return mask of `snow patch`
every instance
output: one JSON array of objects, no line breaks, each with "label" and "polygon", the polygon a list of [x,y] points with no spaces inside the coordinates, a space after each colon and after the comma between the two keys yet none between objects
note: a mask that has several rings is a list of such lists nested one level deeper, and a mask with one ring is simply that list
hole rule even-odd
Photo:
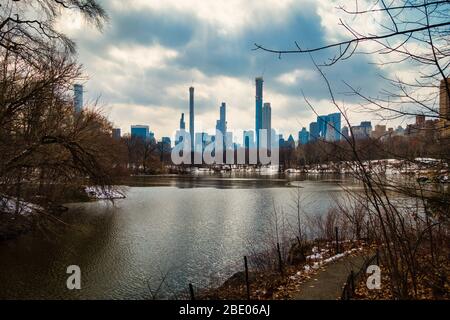
[{"label": "snow patch", "polygon": [[90,186],[85,188],[85,192],[87,193],[89,197],[96,199],[122,199],[126,198],[124,194],[116,190],[103,190],[99,187],[94,187]]},{"label": "snow patch", "polygon": [[23,201],[18,201],[15,199],[4,196],[0,196],[0,213],[10,214],[14,214],[17,212],[22,215],[29,215],[34,213],[38,211],[43,211],[43,208],[37,205]]}]

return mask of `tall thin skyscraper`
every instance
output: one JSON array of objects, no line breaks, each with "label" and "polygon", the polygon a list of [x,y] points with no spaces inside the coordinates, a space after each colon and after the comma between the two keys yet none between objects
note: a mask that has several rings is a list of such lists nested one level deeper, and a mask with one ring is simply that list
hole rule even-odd
[{"label": "tall thin skyscraper", "polygon": [[83,85],[79,84],[74,84],[74,108],[77,113],[81,112],[83,108]]},{"label": "tall thin skyscraper", "polygon": [[180,130],[185,130],[185,126],[184,113],[181,114],[180,123]]},{"label": "tall thin skyscraper", "polygon": [[194,119],[194,87],[190,87],[189,90],[190,97],[189,100],[190,121],[190,125],[189,129],[191,140],[191,150],[193,153],[194,149],[195,136]]},{"label": "tall thin skyscraper", "polygon": [[224,102],[222,102],[220,109],[220,120],[224,136],[226,134],[227,130],[226,112],[226,103]]},{"label": "tall thin skyscraper", "polygon": [[226,103],[224,102],[223,101],[220,107],[220,117],[218,121],[217,119],[216,125],[216,129],[219,130],[225,137],[225,135],[227,131],[226,112]]},{"label": "tall thin skyscraper", "polygon": [[272,129],[271,124],[271,104],[269,103],[264,103],[264,105],[262,111],[262,129],[266,129],[267,135],[267,146],[266,144],[267,149],[271,150],[271,133]]},{"label": "tall thin skyscraper", "polygon": [[256,144],[259,149],[259,130],[262,129],[262,119],[263,97],[263,78],[258,76],[255,80],[256,88],[256,97],[255,95],[256,101],[255,125],[256,143]]}]

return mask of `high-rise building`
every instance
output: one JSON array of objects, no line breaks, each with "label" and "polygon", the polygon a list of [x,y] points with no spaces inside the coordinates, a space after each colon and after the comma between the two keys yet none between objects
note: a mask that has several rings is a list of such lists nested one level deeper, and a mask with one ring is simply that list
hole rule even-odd
[{"label": "high-rise building", "polygon": [[156,143],[155,135],[154,132],[150,131],[149,132],[148,137],[149,135],[149,141],[153,143]]},{"label": "high-rise building", "polygon": [[360,125],[362,127],[365,129],[367,135],[370,136],[372,131],[372,126],[371,121],[362,121]]},{"label": "high-rise building", "polygon": [[278,137],[279,144],[279,148],[284,148],[286,144],[286,142],[283,136],[283,134],[279,134],[275,136]]},{"label": "high-rise building", "polygon": [[345,138],[349,139],[348,138],[350,137],[349,130],[350,129],[346,126],[343,126],[345,127],[342,127],[341,132],[342,136],[342,140],[346,140]]},{"label": "high-rise building", "polygon": [[341,132],[340,133],[341,127],[341,113],[331,113],[333,114],[317,116],[317,120],[318,132],[317,138],[321,138],[327,141],[333,142],[340,140]]},{"label": "high-rise building", "polygon": [[358,126],[352,126],[351,128],[351,132],[354,138],[354,139],[358,140],[359,139],[366,139],[370,137],[372,132],[372,126],[370,121],[364,121]]},{"label": "high-rise building", "polygon": [[263,97],[263,78],[258,76],[255,80],[256,90],[255,103],[256,101],[255,124],[256,144],[259,149],[259,133],[261,128],[262,130],[262,119]]},{"label": "high-rise building", "polygon": [[450,77],[445,80],[447,81],[441,80],[440,84],[439,101],[439,108],[440,124],[439,124],[441,136],[444,137],[450,137]]},{"label": "high-rise building", "polygon": [[255,142],[254,131],[250,130],[248,131],[244,131],[243,134],[243,144],[245,148],[254,148],[255,146]]},{"label": "high-rise building", "polygon": [[74,108],[77,113],[81,112],[83,108],[83,85],[79,84],[74,84]]},{"label": "high-rise building", "polygon": [[372,137],[375,139],[380,139],[385,136],[386,136],[387,133],[386,129],[386,125],[375,125],[375,127],[373,131],[372,132]]},{"label": "high-rise building", "polygon": [[149,125],[132,125],[131,128],[131,137],[139,138],[143,140],[146,140],[150,139]]},{"label": "high-rise building", "polygon": [[262,129],[266,129],[267,137],[267,143],[266,145],[268,150],[272,149],[271,148],[271,134],[272,130],[271,121],[271,104],[269,103],[264,103],[262,111]]},{"label": "high-rise building", "polygon": [[305,127],[304,126],[300,132],[299,130],[298,137],[298,141],[300,145],[304,145],[308,143],[309,141],[309,133]]},{"label": "high-rise building", "polygon": [[169,153],[171,150],[171,141],[170,137],[162,137],[161,141],[162,145],[162,152],[165,153]]},{"label": "high-rise building", "polygon": [[121,129],[119,128],[113,128],[112,131],[112,135],[113,139],[120,140],[121,136]]},{"label": "high-rise building", "polygon": [[317,138],[321,138],[325,139],[327,133],[328,123],[329,120],[327,115],[323,115],[321,116],[317,116],[317,124],[319,132],[319,134]]},{"label": "high-rise building", "polygon": [[189,122],[190,120],[190,125],[189,129],[191,140],[191,151],[194,151],[195,141],[195,126],[194,111],[195,113],[194,106],[194,87],[190,87],[189,90],[189,107],[190,117]]},{"label": "high-rise building", "polygon": [[185,128],[185,126],[184,113],[181,114],[180,123],[180,130],[184,130]]},{"label": "high-rise building", "polygon": [[331,142],[340,141],[341,137],[341,113],[332,113],[327,116],[328,123],[327,124],[326,129],[325,140]]},{"label": "high-rise building", "polygon": [[293,134],[290,134],[287,141],[286,140],[285,147],[291,149],[295,149],[295,141],[292,135]]},{"label": "high-rise building", "polygon": [[319,126],[317,122],[313,122],[311,123],[310,124],[310,128],[309,126],[310,137],[309,141],[312,142],[313,142],[319,139],[320,135],[320,131]]},{"label": "high-rise building", "polygon": [[185,121],[185,117],[184,119],[185,114],[183,112],[181,115],[179,127],[179,130],[176,131],[175,138],[175,145],[177,145],[183,141],[185,133],[186,126]]},{"label": "high-rise building", "polygon": [[226,112],[226,103],[224,102],[223,101],[220,107],[220,117],[218,121],[217,119],[216,126],[216,130],[220,131],[225,137],[227,131]]}]

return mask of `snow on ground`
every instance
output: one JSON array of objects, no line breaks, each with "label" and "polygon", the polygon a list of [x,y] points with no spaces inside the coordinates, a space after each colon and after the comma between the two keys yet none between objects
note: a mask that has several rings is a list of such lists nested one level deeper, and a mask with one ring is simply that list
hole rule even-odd
[{"label": "snow on ground", "polygon": [[[448,167],[445,161],[439,159],[427,158],[416,158],[412,161],[392,159],[371,160],[363,161],[364,167],[370,172],[392,176],[403,174],[412,175],[436,174],[434,166],[441,166],[443,169],[438,181],[443,183],[448,182]],[[291,168],[286,169],[285,173],[290,174],[294,174],[303,172],[311,174],[332,173],[351,173],[359,169],[355,162],[349,161],[342,161],[340,162],[330,162],[326,164],[318,164],[309,166],[305,166],[302,170]]]},{"label": "snow on ground", "polygon": [[312,247],[313,254],[306,257],[307,261],[312,262],[312,264],[306,264],[303,268],[303,270],[298,271],[296,274],[290,277],[291,280],[295,280],[300,277],[313,271],[316,270],[325,265],[336,261],[352,253],[363,250],[363,248],[354,248],[346,251],[342,253],[337,254],[325,259],[324,254],[329,251],[323,248],[320,253],[317,247]]},{"label": "snow on ground", "polygon": [[122,192],[115,190],[103,190],[99,187],[96,187],[90,186],[85,188],[85,192],[87,193],[89,197],[96,199],[121,199],[126,198],[124,194]]},{"label": "snow on ground", "polygon": [[22,201],[17,201],[16,199],[0,195],[0,213],[11,214],[15,214],[18,207],[18,213],[22,215],[29,215],[34,213],[38,211],[43,211],[43,208],[37,205],[30,203]]}]

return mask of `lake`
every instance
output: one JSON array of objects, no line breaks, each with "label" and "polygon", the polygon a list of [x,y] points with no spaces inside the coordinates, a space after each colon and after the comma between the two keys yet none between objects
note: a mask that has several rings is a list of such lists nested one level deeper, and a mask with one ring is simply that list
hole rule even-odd
[{"label": "lake", "polygon": [[[212,278],[221,281],[241,269],[243,256],[249,254],[249,250],[266,247],[260,236],[269,228],[274,206],[286,216],[286,221],[296,221],[296,208],[292,207],[298,186],[303,199],[303,209],[310,214],[323,214],[333,205],[333,198],[343,195],[342,185],[359,188],[354,180],[340,176],[283,176],[254,176],[225,174],[219,175],[134,177],[130,180],[126,189],[127,198],[112,203],[103,201],[69,204],[69,210],[61,218],[69,227],[61,228],[54,232],[34,232],[13,240],[0,243],[0,299],[151,299],[150,289],[155,290],[161,282],[161,277],[166,276],[166,281],[159,298],[166,297],[172,293],[186,290],[190,282],[196,287],[208,286]],[[69,265],[78,265],[81,269],[81,290],[67,290],[66,285],[66,270]]]}]

